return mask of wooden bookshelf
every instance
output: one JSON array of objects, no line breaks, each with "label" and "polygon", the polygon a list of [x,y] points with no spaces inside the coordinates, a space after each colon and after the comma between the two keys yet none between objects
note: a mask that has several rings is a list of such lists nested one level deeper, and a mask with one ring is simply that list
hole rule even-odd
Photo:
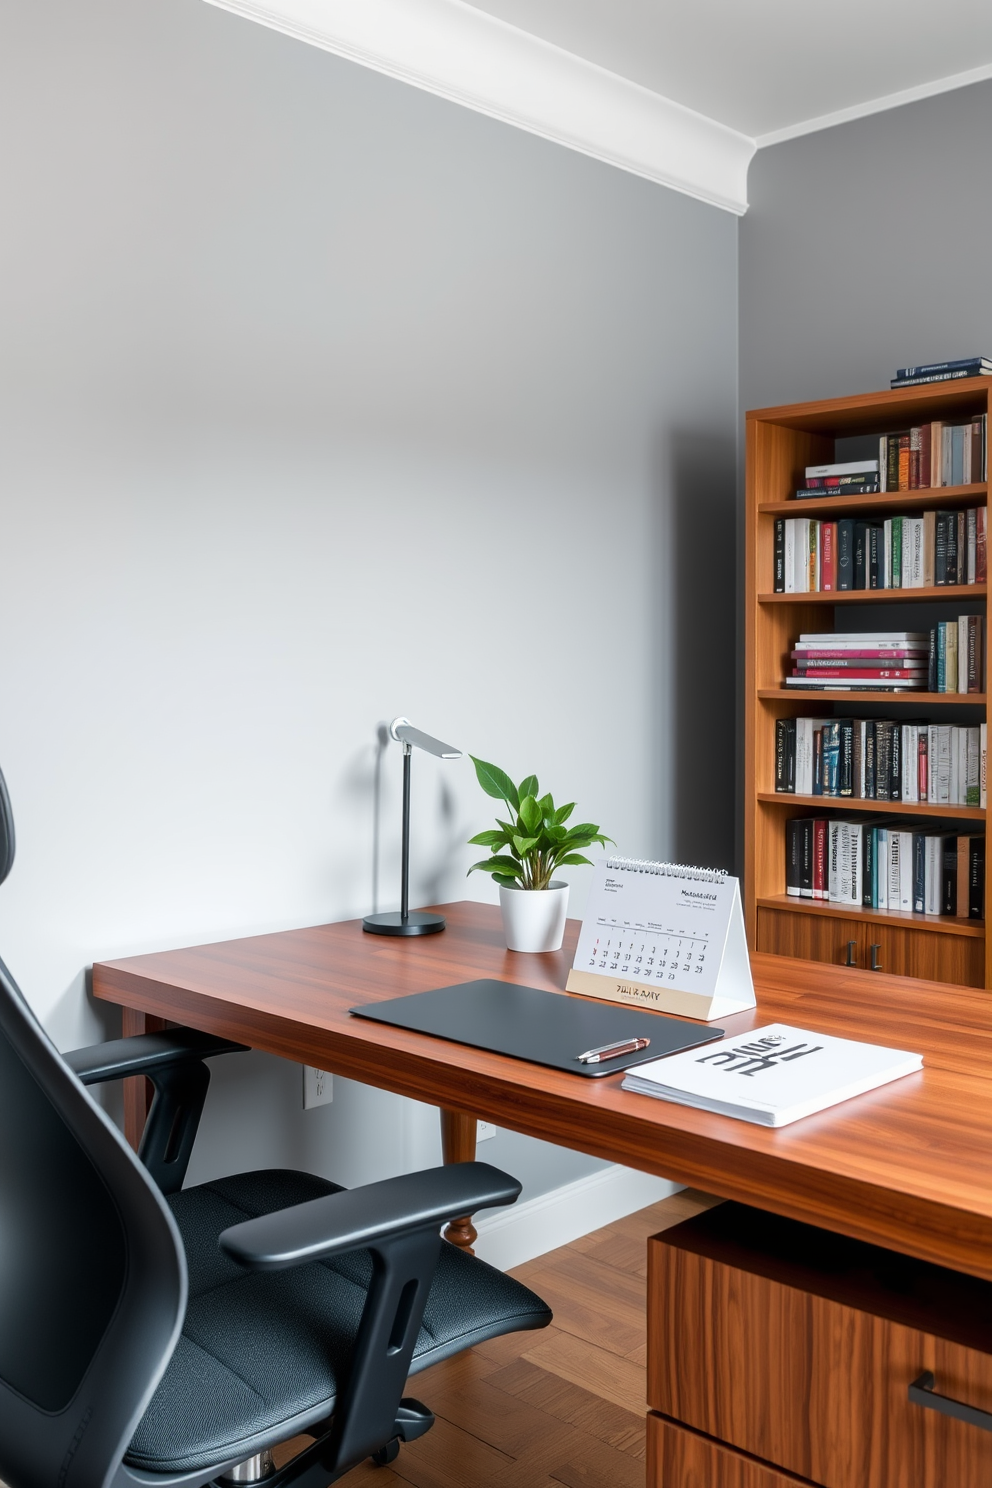
[{"label": "wooden bookshelf", "polygon": [[[745,756],[745,913],[749,942],[756,950],[844,964],[853,954],[855,965],[908,975],[987,988],[992,987],[992,950],[985,933],[985,921],[867,909],[785,894],[785,822],[796,815],[839,817],[864,812],[907,819],[907,825],[945,821],[972,832],[983,828],[988,812],[982,808],[783,794],[774,791],[775,723],[781,717],[947,717],[946,709],[955,707],[970,724],[987,721],[987,694],[810,690],[784,688],[791,647],[801,632],[868,628],[847,618],[849,605],[880,605],[879,626],[883,629],[888,605],[914,606],[912,627],[925,631],[953,605],[962,613],[987,613],[987,585],[792,594],[773,593],[774,520],[786,516],[834,520],[846,515],[879,515],[986,505],[987,483],[849,497],[795,499],[806,465],[835,459],[835,439],[894,432],[934,420],[953,423],[990,412],[991,379],[980,378],[756,411],[747,414]],[[991,865],[986,877],[986,919],[988,914]]]}]

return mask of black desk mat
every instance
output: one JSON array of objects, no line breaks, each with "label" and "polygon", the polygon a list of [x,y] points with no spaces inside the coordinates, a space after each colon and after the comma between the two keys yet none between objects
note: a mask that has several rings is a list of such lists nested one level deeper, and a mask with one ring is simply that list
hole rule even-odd
[{"label": "black desk mat", "polygon": [[[657,1013],[490,979],[483,979],[351,1008],[353,1015],[588,1077],[596,1078],[721,1038],[725,1031]],[[591,1049],[633,1037],[648,1037],[650,1047],[595,1064],[582,1064],[576,1056]]]}]

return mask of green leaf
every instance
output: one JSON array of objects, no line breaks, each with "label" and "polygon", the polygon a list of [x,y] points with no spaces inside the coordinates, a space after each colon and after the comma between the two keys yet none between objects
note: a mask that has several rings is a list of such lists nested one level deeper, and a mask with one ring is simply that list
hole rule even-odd
[{"label": "green leaf", "polygon": [[513,841],[513,846],[521,858],[525,857],[538,843],[540,839],[536,836],[530,837],[514,836]]},{"label": "green leaf", "polygon": [[495,847],[507,845],[509,840],[509,833],[490,829],[480,833],[468,840],[470,845],[478,845],[490,847]]},{"label": "green leaf", "polygon": [[520,867],[512,858],[503,856],[495,856],[472,865],[468,871],[470,873],[477,870],[493,873],[503,873],[518,876],[520,872]]},{"label": "green leaf", "polygon": [[516,788],[508,775],[502,769],[470,755],[474,763],[479,784],[487,794],[496,799],[505,800],[515,810],[519,810],[519,798]]},{"label": "green leaf", "polygon": [[518,787],[518,794],[521,801],[528,795],[536,797],[538,793],[539,787],[537,776],[532,774],[524,779]]},{"label": "green leaf", "polygon": [[527,795],[519,803],[518,810],[521,823],[529,834],[535,833],[541,824],[542,814],[533,795]]},{"label": "green leaf", "polygon": [[597,824],[587,823],[581,823],[569,828],[567,835],[569,840],[579,836],[587,837],[591,839],[595,838],[599,833],[600,829]]},{"label": "green leaf", "polygon": [[587,858],[578,853],[570,853],[560,858],[556,858],[555,866],[591,865],[591,861]]},{"label": "green leaf", "polygon": [[507,887],[519,887],[519,878],[515,878],[499,873],[493,873],[493,880],[499,885]]},{"label": "green leaf", "polygon": [[572,802],[562,806],[555,811],[555,823],[560,824],[566,821],[573,811],[576,803]]},{"label": "green leaf", "polygon": [[545,834],[551,843],[559,843],[565,840],[567,836],[567,832],[564,826],[551,825],[545,827]]},{"label": "green leaf", "polygon": [[[553,798],[551,793],[547,793],[538,800],[538,805],[544,817],[554,819],[555,815],[555,810]],[[533,793],[537,795],[536,782],[535,783],[535,789]]]}]

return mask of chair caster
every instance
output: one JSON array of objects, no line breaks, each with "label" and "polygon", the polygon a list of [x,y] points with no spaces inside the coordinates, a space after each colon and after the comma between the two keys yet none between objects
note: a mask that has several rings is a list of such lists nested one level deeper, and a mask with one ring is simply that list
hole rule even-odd
[{"label": "chair caster", "polygon": [[399,1454],[400,1442],[395,1437],[382,1448],[373,1453],[370,1460],[377,1467],[385,1466],[395,1461]]}]

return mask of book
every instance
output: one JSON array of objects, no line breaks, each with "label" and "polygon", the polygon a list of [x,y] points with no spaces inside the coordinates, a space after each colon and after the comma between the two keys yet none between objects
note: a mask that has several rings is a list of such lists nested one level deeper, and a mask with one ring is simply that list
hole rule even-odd
[{"label": "book", "polygon": [[832,463],[806,466],[805,475],[807,479],[816,478],[841,477],[848,475],[871,473],[878,474],[879,460],[864,459],[847,462]]},{"label": "book", "polygon": [[921,1055],[775,1023],[706,1045],[703,1054],[697,1048],[643,1064],[624,1075],[623,1089],[771,1127],[781,1127],[923,1069]]},{"label": "book", "polygon": [[980,355],[966,358],[930,364],[900,368],[895,372],[895,379],[899,381],[950,372],[980,368],[992,372],[992,360]]},{"label": "book", "polygon": [[988,375],[992,372],[992,368],[983,366],[972,369],[960,368],[945,372],[903,379],[890,379],[890,389],[906,388],[962,378],[983,375]]}]

